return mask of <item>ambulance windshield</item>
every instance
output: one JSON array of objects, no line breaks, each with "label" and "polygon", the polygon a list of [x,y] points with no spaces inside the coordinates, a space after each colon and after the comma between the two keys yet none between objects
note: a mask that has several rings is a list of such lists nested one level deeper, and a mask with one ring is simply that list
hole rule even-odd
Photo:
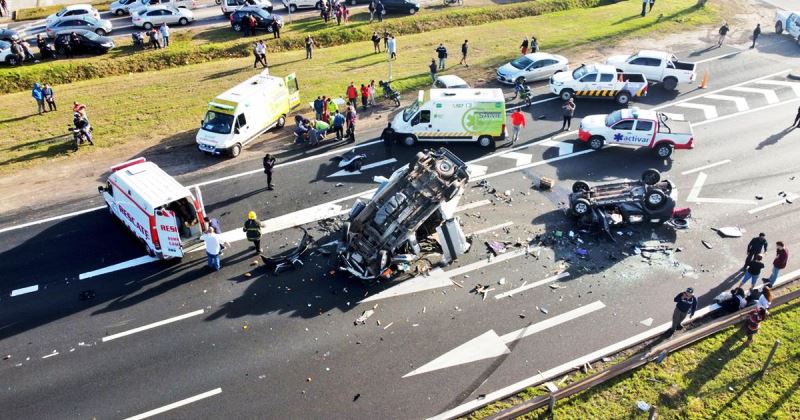
[{"label": "ambulance windshield", "polygon": [[213,111],[208,111],[203,121],[202,128],[203,130],[219,134],[230,134],[232,129],[234,117],[232,115],[224,114]]},{"label": "ambulance windshield", "polygon": [[413,102],[403,111],[403,120],[406,122],[410,121],[412,117],[416,114],[419,109],[420,105],[419,101],[418,100]]}]

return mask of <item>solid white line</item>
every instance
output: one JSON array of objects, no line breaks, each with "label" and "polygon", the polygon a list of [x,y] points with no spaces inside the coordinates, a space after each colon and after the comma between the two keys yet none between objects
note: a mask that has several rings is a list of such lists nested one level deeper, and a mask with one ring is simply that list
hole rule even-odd
[{"label": "solid white line", "polygon": [[42,356],[42,359],[44,359],[56,356],[60,354],[58,351],[53,351],[55,352]]},{"label": "solid white line", "polygon": [[509,226],[513,225],[514,224],[511,220],[507,222],[493,226],[470,233],[468,236],[477,235],[478,235],[496,230]]},{"label": "solid white line", "polygon": [[513,289],[507,292],[495,295],[494,298],[499,299],[512,296],[520,292],[534,288],[542,285],[547,284],[565,277],[567,277],[570,275],[568,272],[564,272],[557,275],[549,277],[545,279]]},{"label": "solid white line", "polygon": [[37,292],[40,286],[36,285],[31,285],[33,286],[30,286],[14,290],[11,292],[10,296],[13,297],[26,294],[28,293]]},{"label": "solid white line", "polygon": [[[559,97],[558,96],[550,98],[532,102],[531,106],[532,105],[534,105],[551,101],[559,99]],[[506,108],[506,111],[510,111],[521,108],[528,106],[525,104]]]},{"label": "solid white line", "polygon": [[693,62],[695,64],[700,64],[729,57],[735,55],[742,53],[743,51],[739,50],[734,52],[723,54],[718,56],[712,57],[697,61]]},{"label": "solid white line", "polygon": [[[519,171],[537,166],[548,164],[557,161],[582,155],[596,151],[592,149],[588,149],[582,151],[539,161],[528,164],[515,167],[485,175],[476,177],[472,180],[478,180],[491,178]],[[608,144],[607,148],[613,146]]]},{"label": "solid white line", "polygon": [[682,172],[681,175],[686,175],[701,171],[707,169],[718,166],[726,164],[731,162],[730,158],[725,160],[721,161],[703,166],[690,170]]},{"label": "solid white line", "polygon": [[784,204],[787,199],[792,201],[798,198],[798,195],[792,193],[788,193],[786,197],[780,200],[764,205],[755,208],[748,211],[749,214],[753,214],[764,210]]},{"label": "solid white line", "polygon": [[327,178],[346,176],[357,175],[361,175],[363,170],[367,170],[373,168],[397,162],[396,158],[392,158],[377,162],[376,162],[362,166],[360,170],[350,172],[346,169],[342,169],[326,177]]},{"label": "solid white line", "polygon": [[101,275],[120,270],[145,264],[157,261],[160,259],[146,255],[137,258],[119,263],[106,267],[85,273],[79,274],[79,280],[82,280]]},{"label": "solid white line", "polygon": [[195,311],[185,314],[171,318],[146,325],[126,331],[115,334],[108,336],[102,337],[102,342],[107,342],[119,338],[137,333],[154,328],[171,323],[185,319],[195,316],[200,315],[204,313],[204,308],[199,310]]},{"label": "solid white line", "polygon": [[553,317],[546,320],[520,329],[506,334],[499,338],[506,344],[509,344],[514,341],[521,339],[550,328],[580,317],[601,309],[607,306],[600,301],[596,301],[586,305]]},{"label": "solid white line", "polygon": [[489,200],[481,200],[479,201],[473,202],[465,204],[461,206],[456,207],[456,212],[459,212],[469,210],[474,208],[481,207],[493,203]]},{"label": "solid white line", "polygon": [[16,230],[45,223],[71,217],[99,210],[100,209],[106,208],[106,206],[100,206],[91,208],[74,212],[39,220],[22,224],[4,228],[0,229],[0,233],[4,233],[10,231]]},{"label": "solid white line", "polygon": [[215,389],[171,404],[128,418],[125,420],[140,420],[157,415],[176,408],[219,394],[223,391],[220,387]]},{"label": "solid white line", "polygon": [[711,105],[698,104],[694,103],[683,103],[675,106],[686,108],[698,109],[703,111],[704,115],[707,120],[712,119],[716,119],[718,116],[715,106]]},{"label": "solid white line", "polygon": [[753,200],[732,199],[718,198],[700,198],[699,195],[704,184],[708,176],[705,172],[700,172],[686,199],[687,202],[702,203],[727,204],[754,204]]},{"label": "solid white line", "polygon": [[723,101],[734,102],[739,112],[748,110],[749,106],[747,103],[746,99],[742,97],[722,95],[710,94],[705,96],[706,99],[720,100]]},{"label": "solid white line", "polygon": [[764,89],[745,87],[735,87],[730,89],[731,90],[740,92],[760,94],[764,96],[769,104],[773,104],[780,102],[776,94],[773,90],[769,89]]}]

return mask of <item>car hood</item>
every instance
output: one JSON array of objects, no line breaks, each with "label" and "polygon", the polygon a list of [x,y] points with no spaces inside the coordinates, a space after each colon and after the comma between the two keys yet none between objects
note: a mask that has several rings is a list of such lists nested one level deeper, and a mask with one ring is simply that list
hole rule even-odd
[{"label": "car hood", "polygon": [[630,57],[630,55],[613,55],[615,56],[611,56],[606,59],[605,63],[611,65],[615,65],[624,64]]},{"label": "car hood", "polygon": [[553,75],[551,79],[554,82],[559,83],[563,83],[572,80],[572,74],[569,72],[561,72]]},{"label": "car hood", "polygon": [[518,69],[515,67],[510,64],[512,63],[508,63],[498,68],[497,72],[502,75],[507,76],[513,76],[518,74],[522,72],[522,70]]},{"label": "car hood", "polygon": [[590,128],[605,127],[605,123],[606,115],[604,114],[598,114],[594,115],[584,116],[581,121],[581,128]]}]

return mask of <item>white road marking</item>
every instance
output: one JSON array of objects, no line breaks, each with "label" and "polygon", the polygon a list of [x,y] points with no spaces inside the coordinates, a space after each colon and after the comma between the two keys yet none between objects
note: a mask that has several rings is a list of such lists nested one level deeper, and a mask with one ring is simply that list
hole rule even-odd
[{"label": "white road marking", "polygon": [[474,164],[467,164],[467,171],[470,177],[474,177],[483,175],[487,173],[488,169],[488,167],[486,166]]},{"label": "white road marking", "polygon": [[530,154],[521,153],[517,152],[509,152],[498,156],[503,158],[507,158],[515,161],[515,166],[518,166],[530,163],[534,157]]},{"label": "white road marking", "polygon": [[711,105],[698,104],[694,103],[683,103],[675,106],[677,106],[685,108],[698,109],[703,111],[704,115],[707,120],[714,119],[718,118],[718,114],[715,106]]},{"label": "white road marking", "polygon": [[[474,181],[491,178],[523,170],[561,160],[595,152],[593,149],[589,149],[574,153],[567,155],[561,156],[530,163],[530,164],[523,165],[503,170],[477,177],[473,179]],[[612,147],[614,145],[608,145],[606,148]]]},{"label": "white road marking", "polygon": [[789,72],[791,69],[786,69],[781,71],[770,74],[745,81],[709,92],[700,95],[692,96],[676,102],[666,103],[650,109],[654,111],[677,105],[698,99],[713,94],[718,94],[727,90],[753,83],[757,81],[766,79],[781,75]]},{"label": "white road marking", "polygon": [[685,116],[684,114],[670,113],[664,112],[662,113],[670,118],[670,119],[675,120],[685,120]]},{"label": "white road marking", "polygon": [[0,233],[3,233],[28,227],[50,222],[72,217],[106,208],[106,206],[104,205],[74,212],[39,220],[8,227],[0,229]]},{"label": "white road marking", "polygon": [[769,104],[773,104],[780,102],[776,94],[773,90],[769,89],[763,89],[747,87],[733,87],[735,88],[730,88],[730,90],[749,93],[754,93],[763,95]]},{"label": "white road marking", "polygon": [[492,204],[493,203],[489,200],[480,200],[478,201],[469,203],[456,207],[455,211],[457,212],[464,211]]},{"label": "white road marking", "polygon": [[146,255],[146,256],[139,257],[134,259],[119,263],[106,267],[85,273],[81,273],[78,280],[82,280],[112,272],[153,262],[160,260],[157,258]]},{"label": "white road marking", "polygon": [[706,120],[693,124],[693,127],[697,127],[705,125],[709,123],[722,121],[730,118],[734,118],[743,115],[761,111],[777,107],[782,107],[789,103],[800,101],[800,98],[795,98],[780,103],[768,105],[763,106],[758,108],[750,109],[746,111],[729,114],[720,117],[713,120]]},{"label": "white road marking", "polygon": [[154,416],[192,403],[218,394],[222,392],[222,388],[217,388],[215,389],[171,404],[158,408],[154,409],[138,415],[127,418],[126,420],[140,420]]},{"label": "white road marking", "polygon": [[361,170],[351,172],[343,169],[333,174],[327,176],[328,178],[335,177],[348,176],[355,175],[359,175],[363,173],[362,171],[386,165],[397,162],[398,161],[394,158],[384,160],[364,165],[361,168]]},{"label": "white road marking", "polygon": [[721,161],[703,166],[690,170],[682,172],[681,175],[686,175],[701,171],[707,169],[726,164],[731,162],[730,158],[725,160]]},{"label": "white road marking", "polygon": [[200,309],[192,312],[171,318],[146,325],[112,335],[103,337],[101,342],[106,342],[123,337],[144,331],[178,321],[202,314],[204,313],[204,309]]},{"label": "white road marking", "polygon": [[483,229],[472,232],[467,236],[475,235],[478,235],[500,229],[506,227],[511,226],[514,224],[511,220],[506,222],[498,225],[493,226]]},{"label": "white road marking", "polygon": [[[553,101],[559,99],[559,97],[558,96],[550,98],[536,101],[535,101],[531,103],[531,105],[535,105],[547,102]],[[519,105],[512,107],[510,107],[506,108],[506,112],[515,110],[521,108],[523,108],[527,106],[526,104],[521,104],[523,105]]]},{"label": "white road marking", "polygon": [[708,176],[705,172],[700,172],[689,194],[686,199],[687,202],[702,203],[729,204],[756,204],[751,200],[734,199],[716,198],[700,198],[699,195],[704,184]]},{"label": "white road marking", "polygon": [[775,80],[769,79],[771,80],[762,80],[755,82],[757,84],[775,86],[788,86],[794,91],[795,95],[800,96],[800,83],[783,80]]},{"label": "white road marking", "polygon": [[38,285],[31,285],[33,286],[23,287],[25,288],[16,289],[11,292],[10,296],[13,297],[30,293],[36,292],[40,289]]},{"label": "white road marking", "polygon": [[54,350],[53,353],[52,353],[42,356],[42,359],[45,359],[56,356],[60,354],[58,351]]},{"label": "white road marking", "polygon": [[793,201],[797,199],[799,195],[792,193],[787,193],[786,197],[771,203],[760,206],[752,209],[748,211],[749,214],[753,214],[765,210],[784,204],[788,204],[785,200],[789,200]]},{"label": "white road marking", "polygon": [[538,144],[542,146],[553,147],[557,147],[559,150],[559,156],[565,155],[573,153],[574,147],[573,143],[567,142],[562,142],[551,140],[546,140]]},{"label": "white road marking", "polygon": [[[264,233],[270,233],[279,231],[326,219],[340,216],[347,213],[351,210],[339,204],[334,204],[326,203],[290,213],[267,220],[261,223]],[[241,229],[234,229],[223,233],[219,236],[227,242],[234,242],[246,239],[246,233]]]},{"label": "white road marking", "polygon": [[516,288],[504,293],[501,293],[493,296],[496,299],[500,299],[512,296],[516,294],[542,285],[547,284],[560,279],[567,277],[570,275],[568,272],[564,272],[557,275],[549,277],[545,279]]},{"label": "white road marking", "polygon": [[530,336],[534,334],[578,318],[606,307],[600,300],[528,326],[501,336],[497,335],[494,330],[490,330],[483,334],[451,350],[422,366],[403,376],[404,378],[477,361],[492,358],[511,353],[507,345],[513,342]]},{"label": "white road marking", "polygon": [[694,62],[694,64],[700,64],[708,62],[725,58],[736,55],[742,53],[742,51],[741,50],[733,52],[724,54],[717,56],[712,57],[697,61]]},{"label": "white road marking", "polygon": [[745,98],[741,97],[733,96],[721,95],[711,94],[704,97],[710,99],[723,101],[734,102],[738,112],[745,111],[749,109],[748,103]]}]

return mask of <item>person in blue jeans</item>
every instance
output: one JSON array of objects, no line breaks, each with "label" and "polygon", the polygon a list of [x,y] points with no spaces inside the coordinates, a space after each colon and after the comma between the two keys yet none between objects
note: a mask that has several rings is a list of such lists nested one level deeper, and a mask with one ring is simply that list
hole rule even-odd
[{"label": "person in blue jeans", "polygon": [[205,234],[200,238],[204,240],[208,261],[208,266],[215,271],[219,271],[221,267],[220,256],[223,245],[227,247],[231,245],[226,243],[214,232],[213,228],[209,226],[207,229]]},{"label": "person in blue jeans", "polygon": [[773,267],[771,275],[769,280],[770,287],[774,287],[774,285],[779,275],[780,271],[786,267],[788,260],[789,255],[787,249],[782,241],[778,241],[776,244],[776,257],[773,261]]},{"label": "person in blue jeans", "polygon": [[745,267],[745,273],[742,281],[740,286],[744,286],[748,280],[751,280],[751,288],[754,288],[759,278],[764,265],[762,261],[763,257],[759,254],[757,254],[749,261]]}]

